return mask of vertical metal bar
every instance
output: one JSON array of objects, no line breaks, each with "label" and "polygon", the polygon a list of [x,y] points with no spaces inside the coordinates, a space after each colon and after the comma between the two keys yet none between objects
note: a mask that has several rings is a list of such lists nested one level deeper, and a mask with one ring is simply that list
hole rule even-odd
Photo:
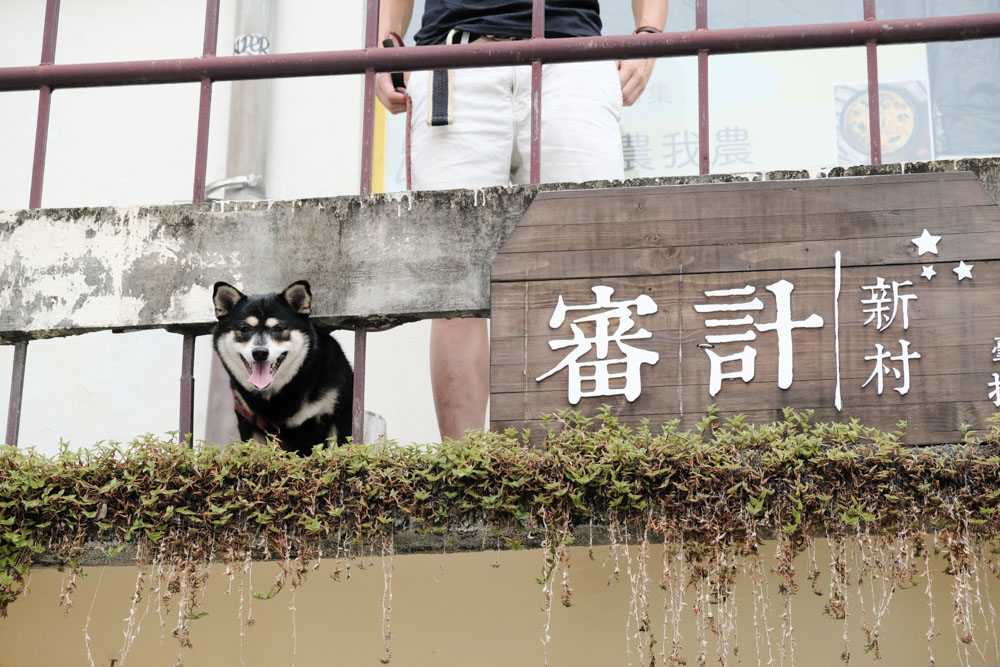
[{"label": "vertical metal bar", "polygon": [[[699,119],[699,174],[708,174],[710,169],[709,119],[708,50],[698,50],[698,97]],[[696,0],[696,30],[708,30],[707,0]]]},{"label": "vertical metal bar", "polygon": [[375,74],[374,70],[369,69],[365,71],[363,111],[361,181],[360,192],[364,195],[371,194],[372,189],[374,131],[375,99]]},{"label": "vertical metal bar", "polygon": [[[375,73],[373,69],[366,69],[364,83],[362,145],[361,174],[361,181],[360,188],[361,194],[370,194],[372,190],[375,101]],[[366,49],[376,48],[379,13],[379,0],[368,0],[366,21],[365,44]]]},{"label": "vertical metal bar", "polygon": [[[211,108],[212,92],[212,80],[207,77],[202,77],[200,93],[193,194],[192,198],[194,202],[204,201]],[[219,13],[219,0],[206,0],[206,13],[203,56],[216,56]]]},{"label": "vertical metal bar", "polygon": [[354,344],[354,399],[352,413],[352,437],[355,443],[364,442],[365,402],[364,404],[367,337],[367,329],[362,325],[355,327]]},{"label": "vertical metal bar", "polygon": [[[531,125],[530,148],[530,182],[535,185],[541,181],[540,169],[541,165],[541,145],[542,65],[541,61],[532,61],[531,91]],[[532,39],[545,39],[545,11],[544,0],[533,0],[532,11]]]},{"label": "vertical metal bar", "polygon": [[47,86],[42,86],[39,91],[39,98],[37,114],[34,152],[29,197],[29,208],[40,208],[44,178],[45,163],[47,150],[47,139],[50,115],[51,99],[51,88]]},{"label": "vertical metal bar", "polygon": [[205,192],[207,165],[207,147],[209,135],[211,111],[212,81],[207,78],[202,78],[200,85],[200,96],[198,117],[197,142],[195,161],[192,201],[202,203],[205,199]]},{"label": "vertical metal bar", "polygon": [[[882,164],[880,114],[880,103],[878,81],[877,43],[874,39],[866,43],[868,91],[870,145],[870,156],[871,164],[876,165]],[[876,20],[876,0],[863,0],[864,6],[864,18],[867,22]]]},{"label": "vertical metal bar", "polygon": [[28,341],[22,341],[15,344],[11,383],[5,443],[16,448],[18,444],[20,419],[22,403]]},{"label": "vertical metal bar", "polygon": [[[372,188],[375,103],[375,73],[373,69],[366,69],[364,84],[361,172],[360,190],[362,195],[371,194]],[[352,415],[352,439],[359,443],[364,441],[365,390],[365,381],[367,330],[362,324],[355,327],[354,344],[354,392]],[[380,0],[367,0],[367,8],[365,38],[365,49],[377,47]]]},{"label": "vertical metal bar", "polygon": [[[178,437],[180,442],[187,441],[193,445],[194,379],[195,336],[191,334],[183,334],[180,385],[179,426]],[[212,80],[202,76],[200,93],[193,193],[193,202],[202,202],[205,198],[205,181],[206,177],[212,92]],[[212,56],[216,55],[219,17],[219,8],[220,0],[206,0],[203,55]]]},{"label": "vertical metal bar", "polygon": [[194,357],[196,336],[192,334],[183,334],[182,357],[180,384],[180,402],[179,417],[180,429],[178,435],[179,444],[186,441],[193,445],[193,420],[194,398]]},{"label": "vertical metal bar", "polygon": [[[40,208],[41,198],[43,185],[52,92],[50,86],[41,86],[39,92],[39,96],[33,162],[29,198],[29,208]],[[40,65],[49,65],[54,63],[60,4],[60,0],[47,0],[43,29],[43,36]]]}]

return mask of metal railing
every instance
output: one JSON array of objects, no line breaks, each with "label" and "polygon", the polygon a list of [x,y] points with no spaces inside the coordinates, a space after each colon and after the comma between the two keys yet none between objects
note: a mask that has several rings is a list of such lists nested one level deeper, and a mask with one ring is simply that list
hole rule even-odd
[{"label": "metal railing", "polygon": [[[206,0],[203,54],[196,58],[55,65],[60,0],[47,0],[40,65],[0,68],[0,92],[39,90],[39,98],[28,208],[41,208],[52,91],[57,88],[161,84],[188,82],[200,83],[197,136],[192,201],[204,202],[213,82],[221,81],[356,74],[365,74],[360,193],[369,194],[372,188],[376,72],[530,64],[532,68],[531,183],[540,181],[541,63],[660,57],[698,56],[699,172],[706,175],[709,169],[709,139],[708,64],[710,55],[857,46],[866,46],[871,164],[881,164],[877,47],[881,45],[1000,38],[1000,12],[919,19],[876,20],[876,0],[863,0],[864,21],[745,29],[709,30],[708,25],[708,0],[695,0],[695,31],[548,40],[544,38],[544,0],[533,0],[531,40],[395,49],[377,49],[379,0],[368,0],[364,49],[264,55],[220,56],[216,54],[220,0]],[[194,334],[183,334],[179,426],[181,436],[192,433],[194,390]],[[28,342],[16,342],[5,442],[17,446]],[[355,374],[354,439],[362,440],[367,328],[355,327]]]}]

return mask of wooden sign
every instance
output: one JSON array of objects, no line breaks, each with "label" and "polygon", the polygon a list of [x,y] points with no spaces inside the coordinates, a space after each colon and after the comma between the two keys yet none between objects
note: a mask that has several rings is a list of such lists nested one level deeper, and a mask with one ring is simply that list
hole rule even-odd
[{"label": "wooden sign", "polygon": [[606,403],[626,422],[649,418],[654,425],[676,418],[691,427],[713,403],[724,418],[741,412],[754,424],[780,419],[784,407],[815,410],[817,421],[850,421],[893,431],[900,420],[907,421],[905,441],[913,444],[957,442],[965,423],[979,430],[1000,405],[1000,209],[971,172],[556,192],[540,192],[493,263],[491,283],[491,427],[540,427],[539,415],[572,407],[592,416]]}]

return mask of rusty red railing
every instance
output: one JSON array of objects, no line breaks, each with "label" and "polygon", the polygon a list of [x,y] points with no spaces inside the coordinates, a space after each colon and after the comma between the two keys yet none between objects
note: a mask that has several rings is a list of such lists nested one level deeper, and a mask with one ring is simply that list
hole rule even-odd
[{"label": "rusty red railing", "polygon": [[[360,193],[371,193],[375,103],[374,88],[376,72],[528,64],[532,65],[531,183],[540,181],[541,63],[659,57],[697,56],[698,62],[699,138],[699,173],[709,173],[708,59],[710,55],[857,46],[866,47],[872,164],[881,164],[877,47],[881,45],[1000,38],[1000,12],[920,19],[876,20],[876,0],[863,0],[864,21],[745,29],[710,30],[708,26],[708,0],[696,0],[695,31],[551,40],[544,39],[544,0],[533,0],[532,40],[398,49],[377,49],[378,0],[368,0],[364,49],[264,55],[220,56],[216,54],[220,0],[206,0],[204,47],[202,57],[109,63],[55,64],[60,0],[46,0],[40,65],[0,68],[0,91],[39,90],[39,96],[29,208],[41,208],[52,90],[62,88],[193,82],[201,84],[192,200],[204,201],[212,86],[216,81],[356,74],[365,75]],[[183,334],[179,425],[181,439],[193,433],[194,335]],[[15,347],[5,442],[17,446],[28,343],[20,340]],[[366,341],[367,330],[360,325],[355,331],[355,374],[354,439],[363,439]]]}]

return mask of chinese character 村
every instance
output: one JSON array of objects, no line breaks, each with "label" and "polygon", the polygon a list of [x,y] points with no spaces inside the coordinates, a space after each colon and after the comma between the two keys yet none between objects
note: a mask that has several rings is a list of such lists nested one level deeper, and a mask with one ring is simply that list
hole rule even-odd
[{"label": "chinese character \u6751", "polygon": [[[562,326],[569,311],[597,311],[570,321],[573,339],[548,341],[552,350],[573,348],[562,361],[546,373],[535,379],[540,382],[564,368],[568,369],[569,378],[568,389],[569,402],[576,406],[582,397],[624,395],[629,402],[634,401],[641,393],[640,365],[644,363],[651,365],[657,363],[660,354],[628,345],[623,341],[652,338],[652,333],[642,328],[630,334],[636,323],[632,319],[632,306],[638,315],[647,315],[657,312],[657,307],[652,298],[644,294],[631,301],[610,301],[615,289],[605,286],[596,286],[591,288],[597,298],[595,303],[581,306],[567,306],[560,295],[548,326],[554,329]],[[614,343],[624,356],[608,359],[610,343]],[[589,338],[580,327],[581,323],[593,323],[594,335]],[[611,379],[625,379],[624,387],[611,388]],[[580,361],[591,351],[596,351],[596,361]],[[590,391],[584,391],[583,382],[593,382],[594,388]],[[611,368],[623,366],[623,370],[613,373]],[[584,376],[584,369],[591,369],[591,374]]]},{"label": "chinese character \u6751", "polygon": [[[874,378],[876,382],[876,394],[881,395],[883,391],[883,376],[892,373],[895,378],[904,380],[900,386],[893,389],[903,396],[909,392],[910,383],[909,360],[922,358],[918,352],[909,353],[910,341],[898,340],[901,350],[900,355],[894,356],[880,344],[875,345],[876,351],[874,355],[864,356],[865,361],[875,361],[873,372],[861,387],[865,388]],[[901,368],[884,364],[886,359],[892,362],[901,362]]]}]

